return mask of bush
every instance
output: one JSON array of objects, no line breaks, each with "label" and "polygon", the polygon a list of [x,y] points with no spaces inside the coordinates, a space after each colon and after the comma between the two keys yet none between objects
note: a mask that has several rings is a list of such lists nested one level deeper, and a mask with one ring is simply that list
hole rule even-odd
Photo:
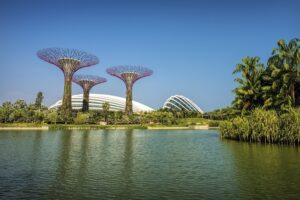
[{"label": "bush", "polygon": [[218,127],[220,123],[219,121],[215,120],[211,121],[209,121],[208,124],[209,127]]},{"label": "bush", "polygon": [[281,137],[280,142],[286,142],[289,144],[299,144],[300,142],[300,110],[299,108],[297,109],[290,109],[288,113],[282,115],[280,121]]},{"label": "bush", "polygon": [[47,118],[46,119],[48,123],[55,124],[58,122],[58,113],[55,111],[51,111],[53,112],[50,112],[47,114]]},{"label": "bush", "polygon": [[249,123],[251,127],[252,134],[250,139],[253,141],[261,142],[270,143],[278,142],[279,136],[278,138],[279,132],[279,119],[277,113],[274,111],[267,111],[260,109],[255,109],[251,115],[249,117]]},{"label": "bush", "polygon": [[233,127],[233,123],[230,121],[222,121],[219,126],[219,131],[220,129],[221,135],[220,133],[221,138],[233,139],[232,135]]},{"label": "bush", "polygon": [[78,112],[76,118],[74,119],[74,123],[77,124],[87,124],[89,121],[89,114],[85,113]]},{"label": "bush", "polygon": [[237,117],[231,120],[222,122],[220,124],[220,130],[222,138],[238,140],[252,142],[271,143],[292,144],[292,145],[300,143],[300,108],[296,109],[291,109],[286,113],[279,115],[274,111],[266,111],[262,109],[257,109],[252,112],[249,116],[245,117]]},{"label": "bush", "polygon": [[228,121],[224,121],[220,123],[220,125],[221,137],[230,139],[241,140],[246,141],[244,140],[249,140],[251,135],[251,131],[248,119],[244,117],[238,117]]}]

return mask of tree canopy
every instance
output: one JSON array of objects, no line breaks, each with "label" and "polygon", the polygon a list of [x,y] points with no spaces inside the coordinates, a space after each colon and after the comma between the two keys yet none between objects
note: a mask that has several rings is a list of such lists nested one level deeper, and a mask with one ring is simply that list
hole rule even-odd
[{"label": "tree canopy", "polygon": [[260,61],[260,57],[246,57],[242,59],[242,63],[236,65],[236,68],[233,73],[236,74],[240,73],[241,77],[234,79],[239,85],[233,90],[235,94],[235,99],[233,102],[233,107],[243,111],[248,111],[260,107],[267,109],[284,110],[292,107],[296,107],[300,106],[300,48],[299,39],[292,39],[288,44],[283,40],[279,40],[277,43],[277,47],[273,49],[272,54],[268,60],[266,68]]}]

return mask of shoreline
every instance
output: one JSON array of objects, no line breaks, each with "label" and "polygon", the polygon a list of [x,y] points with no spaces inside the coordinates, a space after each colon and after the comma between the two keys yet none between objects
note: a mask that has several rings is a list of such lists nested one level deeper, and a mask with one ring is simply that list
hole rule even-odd
[{"label": "shoreline", "polygon": [[0,131],[3,130],[49,130],[49,127],[47,126],[43,126],[41,127],[0,127]]},{"label": "shoreline", "polygon": [[94,125],[52,125],[48,126],[39,126],[41,127],[35,126],[30,126],[26,127],[26,126],[22,127],[22,126],[18,127],[14,126],[6,126],[0,127],[0,131],[3,130],[52,130],[64,130],[62,129],[69,130],[88,130],[86,129],[93,130],[99,129],[116,130],[137,129],[158,130],[207,130],[218,129],[218,127],[210,127],[207,125],[187,126],[151,126],[135,125],[131,125],[113,126],[115,125],[110,126],[106,126],[100,125],[102,126]]}]

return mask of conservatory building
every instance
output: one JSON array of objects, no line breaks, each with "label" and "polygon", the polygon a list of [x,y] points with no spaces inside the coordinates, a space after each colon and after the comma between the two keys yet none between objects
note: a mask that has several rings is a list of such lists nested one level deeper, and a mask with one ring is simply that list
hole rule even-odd
[{"label": "conservatory building", "polygon": [[[111,95],[103,94],[90,94],[89,97],[89,109],[92,110],[102,110],[102,105],[107,101],[110,105],[110,111],[125,111],[125,104],[126,100],[125,98]],[[77,95],[73,95],[72,98],[72,109],[77,110],[82,110],[83,94],[79,94]],[[134,101],[133,102],[133,112],[149,112],[153,111],[153,109],[141,103]],[[62,100],[59,100],[53,105],[48,108],[50,109],[55,109],[62,105]]]},{"label": "conservatory building", "polygon": [[163,108],[165,108],[175,110],[180,110],[191,111],[203,113],[203,110],[197,106],[194,102],[189,99],[188,98],[181,95],[174,95],[167,99],[163,106]]}]

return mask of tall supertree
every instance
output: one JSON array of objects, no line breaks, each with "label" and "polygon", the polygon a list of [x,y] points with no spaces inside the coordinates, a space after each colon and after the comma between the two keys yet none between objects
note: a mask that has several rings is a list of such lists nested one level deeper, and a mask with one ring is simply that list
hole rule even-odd
[{"label": "tall supertree", "polygon": [[106,79],[98,76],[88,75],[74,75],[73,80],[73,82],[77,83],[79,85],[83,88],[83,101],[82,110],[83,112],[87,112],[89,109],[89,95],[91,88],[98,84],[99,84],[103,83],[107,81]]},{"label": "tall supertree", "polygon": [[132,88],[134,83],[138,80],[144,77],[149,76],[153,74],[153,71],[149,69],[145,68],[141,66],[135,66],[125,65],[123,66],[117,66],[109,68],[106,70],[108,74],[119,78],[125,83],[126,87],[126,102],[125,113],[130,116],[133,112],[132,105]]},{"label": "tall supertree", "polygon": [[73,74],[78,70],[84,67],[88,67],[99,63],[99,59],[95,56],[79,50],[63,48],[46,48],[38,51],[37,56],[41,59],[54,65],[61,69],[64,74],[64,93],[63,97],[62,110],[65,116],[70,118],[72,110],[71,98],[72,80]]}]

